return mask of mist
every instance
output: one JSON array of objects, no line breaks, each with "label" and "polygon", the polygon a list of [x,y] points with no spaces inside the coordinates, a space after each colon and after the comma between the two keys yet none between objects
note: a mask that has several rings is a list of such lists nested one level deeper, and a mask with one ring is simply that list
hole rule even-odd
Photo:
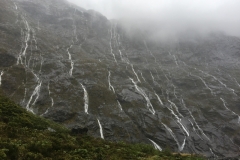
[{"label": "mist", "polygon": [[116,19],[120,21],[125,27],[130,28],[138,28],[154,32],[153,36],[168,37],[174,36],[185,32],[192,31],[197,31],[198,33],[221,32],[225,33],[229,35],[236,36],[240,37],[240,1],[238,0],[192,0],[180,0],[182,1],[174,0],[131,0],[133,1],[125,0],[68,0],[86,9],[92,9],[97,11],[101,13],[109,19]]}]

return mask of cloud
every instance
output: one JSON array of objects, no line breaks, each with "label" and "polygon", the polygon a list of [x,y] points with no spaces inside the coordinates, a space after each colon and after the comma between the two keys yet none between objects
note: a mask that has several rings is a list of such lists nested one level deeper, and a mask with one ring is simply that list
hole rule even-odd
[{"label": "cloud", "polygon": [[110,19],[118,19],[123,21],[129,26],[141,26],[147,28],[156,29],[163,32],[176,33],[188,30],[189,28],[198,30],[199,32],[212,31],[222,31],[227,33],[231,35],[240,36],[240,10],[239,8],[240,4],[239,0],[172,0],[105,0],[68,0],[84,8],[89,9],[93,9],[98,11]]}]

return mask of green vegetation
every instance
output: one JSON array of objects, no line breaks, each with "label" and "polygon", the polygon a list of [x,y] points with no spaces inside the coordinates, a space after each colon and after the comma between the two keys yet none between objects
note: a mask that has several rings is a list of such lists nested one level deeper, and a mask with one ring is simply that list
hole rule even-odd
[{"label": "green vegetation", "polygon": [[70,131],[60,125],[27,112],[22,108],[7,98],[0,96],[0,159],[25,160],[42,160],[40,159],[49,160],[55,159],[62,160],[80,160],[84,159],[105,160],[137,159],[142,160],[178,159],[189,160],[191,159],[196,160],[204,159],[203,158],[191,155],[187,155],[173,154],[169,151],[160,152],[154,149],[152,146],[143,144],[129,144],[122,142],[116,143],[94,138],[86,135],[71,135]]}]

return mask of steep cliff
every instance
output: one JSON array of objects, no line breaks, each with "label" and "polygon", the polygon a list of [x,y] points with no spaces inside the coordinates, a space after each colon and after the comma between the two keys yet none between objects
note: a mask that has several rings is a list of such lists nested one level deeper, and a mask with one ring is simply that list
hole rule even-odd
[{"label": "steep cliff", "polygon": [[144,142],[158,146],[160,150],[169,147],[176,152],[183,152],[203,154],[209,157],[234,157],[239,156],[240,136],[240,113],[239,104],[240,84],[239,69],[240,39],[217,33],[201,36],[185,33],[176,42],[168,43],[152,39],[150,35],[138,29],[126,30],[121,23],[116,20],[109,20],[101,14],[91,10],[86,10],[63,1],[51,0],[1,0],[0,5],[0,69],[1,73],[0,80],[1,88],[5,94],[28,111],[63,124],[69,128],[78,127],[87,127],[90,135],[114,141]]}]

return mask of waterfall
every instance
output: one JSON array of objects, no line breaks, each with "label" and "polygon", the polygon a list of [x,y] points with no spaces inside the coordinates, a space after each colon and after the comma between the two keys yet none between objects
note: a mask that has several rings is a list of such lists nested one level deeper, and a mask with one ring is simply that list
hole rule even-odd
[{"label": "waterfall", "polygon": [[104,137],[101,123],[100,122],[98,118],[97,120],[99,125],[101,138],[104,139]]}]

